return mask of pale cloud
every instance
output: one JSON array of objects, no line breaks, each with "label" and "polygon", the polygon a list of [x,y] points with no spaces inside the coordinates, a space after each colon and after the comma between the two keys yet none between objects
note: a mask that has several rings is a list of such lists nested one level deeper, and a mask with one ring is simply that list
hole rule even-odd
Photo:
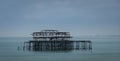
[{"label": "pale cloud", "polygon": [[0,28],[3,30],[0,30],[0,34],[5,35],[12,35],[10,34],[17,36],[17,35],[20,36],[27,34],[31,33],[29,32],[37,31],[43,29],[55,29],[69,31],[73,33],[75,35],[79,35],[79,34],[83,35],[87,35],[106,34],[120,34],[119,30],[120,30],[119,25],[120,27],[120,1],[118,0],[0,0],[0,9],[1,7],[0,14]]},{"label": "pale cloud", "polygon": [[[101,17],[106,16],[106,18],[111,17],[114,15],[118,16],[119,14],[118,15],[118,10],[120,10],[120,9],[117,9],[116,7],[120,8],[119,7],[119,5],[115,3],[117,3],[117,0],[115,1],[111,0],[107,1],[109,0],[100,1],[102,0],[91,0],[93,1],[86,0],[88,1],[82,0],[76,0],[74,1],[70,0],[62,1],[55,0],[48,2],[44,1],[30,5],[25,9],[25,13],[24,16],[28,18],[35,18],[39,19],[42,18],[46,17],[44,18],[51,16],[49,17],[53,16],[54,19],[54,16],[59,16],[57,17],[61,16],[59,17],[63,16],[63,17],[65,16],[70,17],[74,16],[78,16],[82,18],[94,18],[95,20],[95,17],[100,19]],[[114,10],[117,10],[115,13]]]}]

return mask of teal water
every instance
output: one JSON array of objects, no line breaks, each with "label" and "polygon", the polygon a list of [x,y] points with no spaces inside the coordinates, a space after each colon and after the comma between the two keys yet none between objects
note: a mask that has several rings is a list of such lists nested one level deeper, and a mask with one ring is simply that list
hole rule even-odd
[{"label": "teal water", "polygon": [[17,46],[22,47],[25,40],[26,41],[31,40],[31,38],[27,37],[1,37],[0,40],[0,61],[111,61],[115,60],[116,61],[120,61],[120,36],[81,36],[79,37],[74,38],[76,39],[87,40],[91,40],[93,44],[92,45],[92,49],[93,47],[92,51],[75,50],[68,52],[37,52],[27,51],[23,51],[21,47],[18,51],[17,47],[19,47]]}]

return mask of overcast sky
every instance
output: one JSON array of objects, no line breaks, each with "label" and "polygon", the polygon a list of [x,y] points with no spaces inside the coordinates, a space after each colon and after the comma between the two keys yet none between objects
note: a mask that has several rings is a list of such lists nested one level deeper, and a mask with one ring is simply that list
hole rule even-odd
[{"label": "overcast sky", "polygon": [[0,0],[0,35],[1,37],[16,36],[30,36],[31,33],[35,31],[39,31],[45,29],[54,29],[62,31],[68,31],[72,33],[72,35],[76,36],[83,35],[120,35],[120,0]]}]

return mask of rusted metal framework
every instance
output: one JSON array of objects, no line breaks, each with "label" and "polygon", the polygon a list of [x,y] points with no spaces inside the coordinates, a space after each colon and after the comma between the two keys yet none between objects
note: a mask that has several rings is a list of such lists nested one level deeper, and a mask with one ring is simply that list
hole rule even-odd
[{"label": "rusted metal framework", "polygon": [[32,36],[33,34],[33,40],[38,41],[61,41],[59,40],[63,41],[66,40],[70,40],[71,37],[69,32],[60,32],[57,30],[43,30],[40,32],[33,32]]},{"label": "rusted metal framework", "polygon": [[27,44],[27,49],[31,51],[69,51],[75,49],[80,50],[78,49],[91,50],[92,48],[92,42],[88,40],[71,40],[72,36],[71,37],[70,32],[60,32],[57,30],[43,30],[39,32],[33,32],[32,34],[33,38],[34,39],[24,43]]}]

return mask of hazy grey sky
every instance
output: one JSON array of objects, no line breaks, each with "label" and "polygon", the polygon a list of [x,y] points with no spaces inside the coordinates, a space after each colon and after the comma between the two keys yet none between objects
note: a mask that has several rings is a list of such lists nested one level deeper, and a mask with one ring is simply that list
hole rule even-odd
[{"label": "hazy grey sky", "polygon": [[120,35],[120,0],[0,0],[0,35],[1,37],[8,36],[30,36],[29,34],[35,31],[39,31],[45,29],[56,29],[62,31],[68,31],[72,33],[72,35],[76,36],[81,35]]}]

